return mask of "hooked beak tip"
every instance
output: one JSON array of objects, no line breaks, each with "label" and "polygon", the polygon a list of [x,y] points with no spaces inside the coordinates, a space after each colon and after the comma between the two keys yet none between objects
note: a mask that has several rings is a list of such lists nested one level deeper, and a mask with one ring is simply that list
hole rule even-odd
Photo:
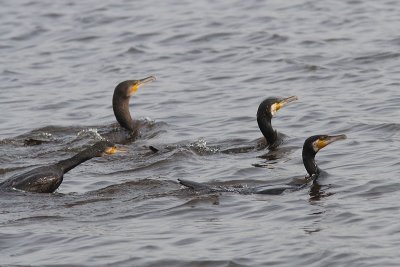
[{"label": "hooked beak tip", "polygon": [[155,76],[151,76],[147,77],[143,79],[139,80],[139,84],[143,85],[144,84],[152,82],[156,80]]},{"label": "hooked beak tip", "polygon": [[290,97],[283,99],[282,103],[284,104],[292,102],[298,100],[298,97],[296,96],[290,96]]}]

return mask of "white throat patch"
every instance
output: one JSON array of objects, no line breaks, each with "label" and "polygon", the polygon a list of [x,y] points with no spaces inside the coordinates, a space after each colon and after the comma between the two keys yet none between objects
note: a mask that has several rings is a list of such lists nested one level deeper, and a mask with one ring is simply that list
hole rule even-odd
[{"label": "white throat patch", "polygon": [[317,152],[321,149],[319,148],[318,148],[317,144],[318,140],[317,140],[313,142],[312,145],[314,151]]},{"label": "white throat patch", "polygon": [[275,103],[271,105],[270,110],[271,115],[274,116],[276,114],[277,110],[277,104]]}]

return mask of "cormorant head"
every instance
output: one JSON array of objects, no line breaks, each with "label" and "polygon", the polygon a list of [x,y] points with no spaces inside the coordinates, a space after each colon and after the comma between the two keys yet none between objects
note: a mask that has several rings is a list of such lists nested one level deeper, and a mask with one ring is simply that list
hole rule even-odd
[{"label": "cormorant head", "polygon": [[149,83],[157,79],[153,76],[150,76],[140,80],[127,80],[122,82],[117,85],[115,89],[114,94],[124,98],[128,98],[134,94],[138,89],[140,87],[145,84]]},{"label": "cormorant head", "polygon": [[276,113],[277,111],[287,104],[294,101],[298,99],[297,96],[291,96],[287,98],[279,98],[273,97],[263,100],[259,106],[257,114],[257,118],[266,117],[272,118]]},{"label": "cormorant head", "polygon": [[312,136],[305,140],[303,148],[303,152],[305,150],[313,151],[316,154],[319,150],[332,143],[336,141],[346,139],[346,135],[338,135],[334,136],[322,135],[314,135],[316,136]]},{"label": "cormorant head", "polygon": [[322,135],[316,135],[310,137],[305,140],[303,147],[302,156],[304,165],[310,177],[315,175],[315,180],[318,176],[320,171],[315,161],[315,156],[319,150],[323,148],[333,142],[340,140],[346,139],[346,135],[338,135],[334,136]]},{"label": "cormorant head", "polygon": [[115,153],[120,150],[112,143],[108,141],[100,141],[96,143],[89,149],[93,150],[94,153],[96,157],[100,157],[105,155],[106,154],[115,154]]}]

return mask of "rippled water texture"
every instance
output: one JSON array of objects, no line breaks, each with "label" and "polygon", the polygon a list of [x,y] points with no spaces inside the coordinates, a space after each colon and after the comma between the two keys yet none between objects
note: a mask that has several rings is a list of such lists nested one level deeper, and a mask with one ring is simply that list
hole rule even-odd
[{"label": "rippled water texture", "polygon": [[[69,172],[55,194],[33,194],[18,192],[3,192],[0,196],[0,256],[2,265],[176,266],[398,266],[400,243],[400,166],[399,162],[400,48],[399,22],[400,6],[397,1],[256,1],[18,1],[4,0],[0,10],[0,107],[0,181],[33,167],[67,158],[100,139],[104,132],[118,131],[111,105],[113,89],[120,81],[156,75],[157,81],[140,89],[131,101],[130,109],[135,117],[145,121],[147,126],[138,140],[122,146],[127,152],[89,161]],[[183,188],[177,182],[177,178],[241,187],[268,184],[282,184],[306,174],[301,159],[301,146],[308,136],[321,133],[346,134],[348,139],[331,145],[317,154],[318,165],[328,173],[319,180],[320,187],[285,192],[280,195],[243,195],[232,193],[202,193]],[[280,110],[273,119],[273,126],[287,137],[279,150],[270,154],[267,150],[247,149],[261,136],[255,116],[259,104],[265,97],[298,95],[299,100]],[[155,154],[148,150],[149,144],[161,149]]]}]

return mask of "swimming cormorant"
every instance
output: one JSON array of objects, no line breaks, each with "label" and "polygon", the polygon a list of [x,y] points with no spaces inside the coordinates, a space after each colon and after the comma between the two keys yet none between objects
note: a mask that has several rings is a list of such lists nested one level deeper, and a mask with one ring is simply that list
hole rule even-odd
[{"label": "swimming cormorant", "polygon": [[251,188],[230,188],[218,186],[214,186],[182,179],[178,179],[180,184],[198,191],[217,192],[235,192],[245,194],[279,194],[288,189],[296,190],[301,188],[311,181],[316,181],[320,173],[320,170],[315,161],[315,156],[319,150],[331,143],[340,140],[346,139],[346,135],[327,136],[329,135],[315,135],[306,139],[304,143],[302,153],[303,163],[309,176],[304,179],[297,179],[287,184],[281,185],[273,185],[259,186]]},{"label": "swimming cormorant", "polygon": [[114,114],[120,126],[128,130],[131,134],[136,135],[138,130],[138,124],[133,120],[129,111],[129,104],[130,98],[138,89],[140,87],[157,79],[153,76],[148,77],[140,80],[129,80],[121,82],[116,87],[114,91],[112,103],[113,107]]},{"label": "swimming cormorant", "polygon": [[272,118],[276,113],[280,109],[287,104],[294,101],[298,99],[297,96],[289,96],[291,97],[284,98],[270,97],[263,100],[260,104],[257,111],[257,122],[260,129],[264,137],[256,140],[256,145],[252,144],[247,146],[237,147],[225,149],[220,152],[228,154],[235,153],[243,153],[251,151],[255,149],[263,149],[266,147],[270,150],[268,154],[261,156],[263,158],[279,158],[279,154],[274,155],[271,153],[277,153],[276,149],[282,142],[283,136],[272,128],[271,122]]},{"label": "swimming cormorant", "polygon": [[27,172],[13,176],[0,184],[0,189],[13,189],[30,192],[43,193],[52,193],[59,187],[63,180],[63,175],[78,165],[94,157],[99,157],[105,154],[114,154],[118,150],[113,143],[106,141],[100,141],[72,157],[50,165],[35,168]]},{"label": "swimming cormorant", "polygon": [[277,131],[272,128],[271,121],[272,117],[276,114],[277,111],[287,104],[294,101],[298,99],[297,96],[291,96],[287,98],[278,98],[274,97],[268,98],[262,101],[259,106],[257,113],[257,120],[260,130],[264,136],[266,140],[268,148],[276,148],[280,143],[280,139],[278,135]]},{"label": "swimming cormorant", "polygon": [[320,175],[320,170],[315,161],[315,156],[319,150],[332,143],[336,141],[346,139],[346,135],[338,135],[334,136],[322,135],[316,135],[312,136],[305,140],[303,147],[302,154],[303,163],[310,177],[314,177],[314,180]]}]

